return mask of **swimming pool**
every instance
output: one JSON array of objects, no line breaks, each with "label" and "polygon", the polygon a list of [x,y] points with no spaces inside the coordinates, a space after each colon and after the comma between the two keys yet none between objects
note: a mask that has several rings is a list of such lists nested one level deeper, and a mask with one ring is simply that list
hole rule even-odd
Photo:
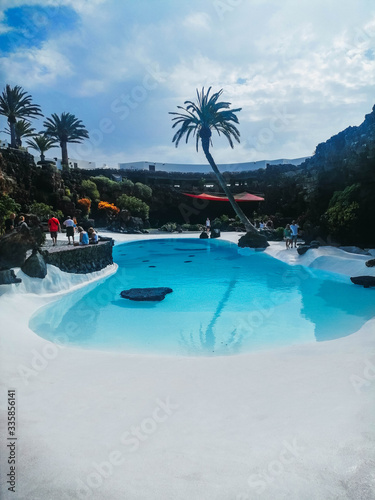
[{"label": "swimming pool", "polygon": [[[46,339],[88,349],[121,350],[131,353],[205,356],[228,355],[300,343],[327,341],[352,334],[374,315],[374,290],[364,289],[351,284],[347,277],[323,271],[288,265],[264,253],[239,249],[237,245],[226,241],[177,238],[155,240],[140,240],[114,246],[114,260],[119,266],[116,274],[63,297],[37,311],[30,321],[30,328],[40,336]],[[120,293],[123,289],[164,286],[174,289],[162,302],[136,302],[121,298]]]}]

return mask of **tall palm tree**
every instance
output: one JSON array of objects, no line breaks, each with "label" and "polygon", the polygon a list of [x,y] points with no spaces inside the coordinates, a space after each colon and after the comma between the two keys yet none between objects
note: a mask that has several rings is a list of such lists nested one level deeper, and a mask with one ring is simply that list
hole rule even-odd
[{"label": "tall palm tree", "polygon": [[[240,133],[233,123],[238,124],[239,122],[235,113],[239,112],[241,108],[230,110],[230,103],[226,102],[219,102],[218,100],[222,93],[223,89],[209,96],[211,88],[210,86],[206,94],[203,87],[201,93],[197,90],[197,103],[190,101],[185,101],[185,107],[179,106],[177,107],[185,112],[169,112],[175,117],[171,119],[174,123],[172,128],[180,127],[175,134],[172,141],[177,147],[181,139],[186,135],[186,144],[191,136],[196,137],[196,149],[198,149],[200,139],[205,156],[215,174],[220,185],[230,202],[235,212],[245,227],[247,233],[251,233],[255,235],[260,236],[256,229],[251,223],[236,202],[223,176],[219,170],[210,152],[212,129],[226,137],[231,147],[234,147],[232,137],[240,143]],[[268,246],[264,236],[265,246]]]},{"label": "tall palm tree", "polygon": [[45,155],[44,153],[53,147],[57,144],[55,140],[47,137],[43,135],[35,135],[32,140],[27,140],[26,143],[33,149],[34,149],[40,153],[41,161],[45,161]]},{"label": "tall palm tree", "polygon": [[45,129],[44,133],[46,136],[54,139],[60,143],[62,154],[62,166],[66,168],[68,167],[68,158],[67,143],[81,143],[84,138],[89,138],[89,135],[81,120],[77,119],[74,114],[63,112],[60,117],[55,113],[51,115],[51,118],[47,118],[44,122]]},{"label": "tall palm tree", "polygon": [[[23,119],[21,120],[16,121],[15,126],[16,144],[17,148],[21,147],[22,145],[22,138],[25,137],[33,137],[35,134],[35,128],[31,126],[31,125],[27,120]],[[8,127],[4,131],[6,134],[11,135],[11,131]]]},{"label": "tall palm tree", "polygon": [[32,96],[28,94],[19,86],[11,87],[8,83],[0,96],[0,114],[6,116],[9,126],[11,138],[11,147],[15,148],[17,147],[16,126],[17,119],[24,119],[29,122],[28,117],[32,117],[43,116],[40,106],[32,103]]}]

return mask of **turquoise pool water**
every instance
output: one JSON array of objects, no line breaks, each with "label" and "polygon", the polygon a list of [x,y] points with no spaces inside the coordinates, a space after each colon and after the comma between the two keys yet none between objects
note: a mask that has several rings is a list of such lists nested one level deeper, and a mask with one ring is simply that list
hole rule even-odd
[{"label": "turquoise pool water", "polygon": [[[333,340],[353,333],[375,314],[374,306],[375,290],[353,286],[347,277],[327,272],[288,265],[261,252],[242,251],[234,244],[222,240],[171,239],[145,240],[122,244],[114,247],[114,260],[120,266],[116,274],[70,294],[40,309],[30,320],[30,328],[45,339],[91,349],[122,350],[131,353],[178,355],[227,355],[299,343]],[[136,302],[121,298],[120,293],[123,289],[166,286],[174,290],[161,302]]]}]

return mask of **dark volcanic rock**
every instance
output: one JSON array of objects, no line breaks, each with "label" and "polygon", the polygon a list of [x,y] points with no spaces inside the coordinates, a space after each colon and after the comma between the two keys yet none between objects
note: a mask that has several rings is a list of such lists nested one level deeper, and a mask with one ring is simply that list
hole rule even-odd
[{"label": "dark volcanic rock", "polygon": [[173,292],[172,288],[164,287],[158,287],[154,288],[134,288],[127,290],[121,291],[121,297],[136,301],[159,301],[164,300],[166,294]]},{"label": "dark volcanic rock", "polygon": [[240,238],[238,244],[238,246],[242,248],[246,247],[255,248],[265,248],[269,246],[269,244],[265,236],[257,232],[248,232]]},{"label": "dark volcanic rock", "polygon": [[305,254],[310,248],[317,248],[309,245],[302,245],[297,248],[297,251],[300,256],[301,255]]},{"label": "dark volcanic rock", "polygon": [[320,245],[319,241],[315,240],[314,240],[310,242],[310,248],[319,248],[320,246]]},{"label": "dark volcanic rock", "polygon": [[207,233],[208,232],[203,231],[200,235],[200,237],[199,235],[200,239],[208,239],[209,237]]},{"label": "dark volcanic rock", "polygon": [[350,279],[352,282],[353,283],[357,285],[361,285],[367,288],[375,286],[375,277],[373,276],[358,276],[356,277],[351,277]]},{"label": "dark volcanic rock", "polygon": [[113,240],[109,241],[101,241],[95,245],[53,247],[42,251],[42,254],[46,263],[53,265],[65,272],[71,273],[84,274],[98,271],[113,263],[112,252],[112,248]]},{"label": "dark volcanic rock", "polygon": [[40,253],[33,249],[32,255],[29,257],[21,268],[22,271],[29,276],[35,278],[39,278],[43,279],[47,274],[47,267],[43,257]]},{"label": "dark volcanic rock", "polygon": [[15,271],[7,269],[9,270],[0,270],[0,285],[7,284],[19,283],[22,282],[22,279],[16,277],[14,272]]},{"label": "dark volcanic rock", "polygon": [[24,263],[26,259],[26,251],[32,249],[36,249],[40,244],[40,235],[41,231],[37,228],[31,229],[25,226],[1,237],[0,240],[0,269],[8,269],[14,267],[21,267]]},{"label": "dark volcanic rock", "polygon": [[367,263],[365,263],[367,267],[374,267],[375,265],[375,259],[371,259],[367,261],[365,262]]}]

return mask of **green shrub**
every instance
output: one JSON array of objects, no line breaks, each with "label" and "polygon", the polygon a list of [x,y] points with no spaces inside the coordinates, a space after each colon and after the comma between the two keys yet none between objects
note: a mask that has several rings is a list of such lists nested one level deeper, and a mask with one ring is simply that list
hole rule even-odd
[{"label": "green shrub", "polygon": [[121,188],[122,192],[126,194],[131,195],[133,194],[134,184],[131,180],[123,178],[121,184]]},{"label": "green shrub", "polygon": [[85,196],[89,198],[93,201],[98,201],[100,198],[99,190],[98,189],[96,183],[91,180],[83,180],[81,184],[81,186]]},{"label": "green shrub", "polygon": [[29,209],[30,213],[34,214],[35,215],[40,219],[47,219],[51,216],[50,215],[54,213],[54,211],[53,207],[44,203],[33,203],[30,207]]},{"label": "green shrub", "polygon": [[187,231],[201,231],[203,230],[203,226],[199,224],[184,224],[181,226],[182,230]]},{"label": "green shrub", "polygon": [[345,242],[346,241],[355,238],[356,228],[358,224],[360,207],[359,201],[360,191],[360,184],[354,184],[347,187],[342,191],[336,191],[330,200],[329,207],[323,215],[322,220],[326,224],[329,231],[333,236]]},{"label": "green shrub", "polygon": [[177,224],[172,222],[170,222],[163,225],[163,226],[158,229],[161,231],[172,232],[176,230],[177,226]]},{"label": "green shrub", "polygon": [[140,217],[144,219],[149,219],[149,206],[141,200],[135,197],[124,194],[119,196],[116,201],[116,205],[118,208],[128,210],[132,216]]},{"label": "green shrub", "polygon": [[151,198],[152,196],[152,190],[150,187],[139,182],[135,182],[133,192],[134,196],[143,200],[147,200]]},{"label": "green shrub", "polygon": [[7,195],[0,195],[0,224],[1,232],[3,229],[5,220],[10,216],[10,214],[19,212],[20,210],[20,206],[19,204],[15,202],[15,200]]}]

